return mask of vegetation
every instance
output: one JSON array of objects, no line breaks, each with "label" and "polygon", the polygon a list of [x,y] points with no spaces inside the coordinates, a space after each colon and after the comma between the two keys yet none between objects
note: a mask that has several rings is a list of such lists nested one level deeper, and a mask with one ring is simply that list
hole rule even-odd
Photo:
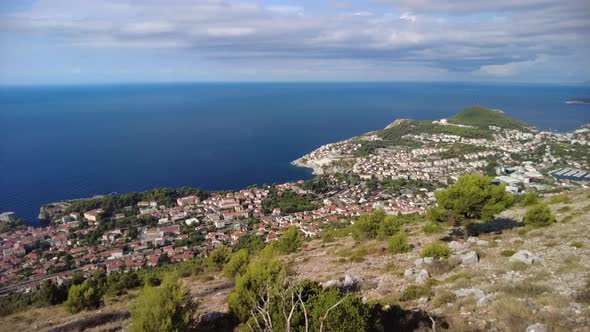
[{"label": "vegetation", "polygon": [[439,217],[450,214],[451,217],[462,219],[480,219],[486,221],[493,219],[494,215],[506,209],[511,203],[513,199],[512,195],[506,193],[504,184],[497,186],[492,183],[491,178],[475,174],[461,176],[456,183],[448,187],[448,189],[436,192],[436,198],[438,206],[443,210],[435,214]]},{"label": "vegetation", "polygon": [[424,225],[422,229],[425,234],[432,234],[439,233],[443,231],[443,229],[440,225],[440,224],[432,222],[430,222],[425,225]]},{"label": "vegetation", "polygon": [[450,257],[451,252],[448,246],[448,245],[445,244],[437,241],[438,242],[433,242],[429,244],[423,248],[420,254],[420,257],[447,258]]},{"label": "vegetation", "polygon": [[355,222],[352,231],[353,238],[358,241],[368,239],[372,239],[376,238],[381,223],[386,217],[386,213],[382,210],[375,210],[369,215],[363,215],[358,217]]},{"label": "vegetation", "polygon": [[540,203],[533,206],[528,209],[523,219],[524,223],[528,226],[537,227],[542,227],[550,225],[556,221],[555,217],[552,213],[550,208],[545,204]]},{"label": "vegetation", "polygon": [[105,292],[106,280],[106,276],[102,273],[96,275],[92,278],[86,280],[80,285],[73,285],[69,290],[67,299],[64,305],[67,311],[71,313],[76,313],[85,310],[98,308],[102,303],[102,299]]},{"label": "vegetation", "polygon": [[410,245],[408,244],[407,237],[406,233],[402,230],[389,238],[388,242],[388,246],[389,252],[393,254],[397,254],[407,252],[409,252],[411,249]]},{"label": "vegetation", "polygon": [[524,207],[528,207],[536,204],[539,203],[539,197],[537,193],[535,192],[530,192],[523,196],[523,197],[520,203]]},{"label": "vegetation", "polygon": [[462,111],[452,117],[448,118],[449,122],[459,124],[468,125],[484,129],[488,129],[489,126],[496,126],[509,129],[515,129],[523,131],[528,131],[526,124],[520,121],[511,118],[505,115],[504,113],[479,106],[473,106]]},{"label": "vegetation", "polygon": [[250,257],[247,249],[242,249],[232,255],[228,262],[223,268],[223,273],[227,278],[234,279],[236,276],[241,275],[245,272],[246,268],[249,263]]},{"label": "vegetation", "polygon": [[131,313],[132,323],[129,329],[130,332],[161,332],[184,331],[188,330],[191,321],[191,317],[197,306],[192,300],[192,297],[187,289],[178,282],[175,275],[170,274],[164,278],[162,284],[158,287],[146,286],[134,305],[130,311]]},{"label": "vegetation", "polygon": [[286,232],[282,234],[277,244],[277,248],[281,253],[286,254],[292,253],[298,250],[302,243],[300,230],[295,226],[291,226]]},{"label": "vegetation", "polygon": [[516,251],[511,249],[508,249],[501,251],[501,255],[505,257],[510,257],[516,253]]},{"label": "vegetation", "polygon": [[138,193],[132,193],[120,195],[112,195],[96,198],[72,201],[70,206],[65,212],[68,214],[72,212],[82,213],[94,209],[101,208],[105,211],[103,216],[109,217],[129,206],[133,208],[141,201],[157,201],[158,203],[169,207],[176,203],[176,199],[187,196],[196,195],[201,199],[205,199],[209,197],[209,193],[205,191],[193,188],[185,187],[180,188],[165,188],[149,190]]},{"label": "vegetation", "polygon": [[314,200],[316,196],[298,194],[290,190],[280,191],[273,187],[270,190],[270,194],[263,202],[263,208],[266,213],[271,213],[276,208],[280,208],[282,213],[292,213],[312,210],[316,208],[317,204]]},{"label": "vegetation", "polygon": [[414,285],[411,285],[404,289],[400,297],[401,302],[402,301],[409,301],[418,299],[424,297],[429,297],[433,296],[433,292],[427,287]]}]

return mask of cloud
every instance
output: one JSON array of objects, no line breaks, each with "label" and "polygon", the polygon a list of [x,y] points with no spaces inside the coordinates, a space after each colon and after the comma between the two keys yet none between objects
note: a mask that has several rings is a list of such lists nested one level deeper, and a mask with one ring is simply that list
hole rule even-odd
[{"label": "cloud", "polygon": [[405,12],[407,13],[403,13],[400,17],[401,20],[403,20],[413,23],[417,22],[416,21],[416,17],[415,15],[411,15],[411,13]]},{"label": "cloud", "polygon": [[249,27],[210,27],[206,29],[208,35],[214,37],[233,37],[246,36],[251,35],[256,33],[256,29]]},{"label": "cloud", "polygon": [[[324,6],[261,5],[258,0],[166,0],[36,0],[30,7],[14,12],[0,14],[0,48],[12,47],[5,40],[12,38],[41,38],[45,43],[62,47],[116,49],[176,49],[183,57],[190,58],[195,55],[204,60],[219,63],[246,61],[252,68],[257,63],[289,63],[295,69],[296,63],[309,64],[315,61],[362,64],[368,69],[378,62],[380,68],[428,68],[415,71],[427,75],[475,75],[479,77],[514,77],[532,67],[570,55],[580,58],[590,53],[589,5],[583,0],[498,0],[494,1],[460,0],[445,1],[431,0],[375,0],[387,6],[363,5],[357,2],[332,1]],[[12,61],[4,56],[5,63]]]},{"label": "cloud", "polygon": [[492,76],[505,77],[514,75],[534,65],[543,63],[547,60],[547,56],[541,55],[535,59],[531,60],[515,62],[509,62],[504,64],[486,65],[482,66],[477,72]]},{"label": "cloud", "polygon": [[304,8],[300,6],[277,5],[276,5],[274,6],[270,6],[266,7],[266,10],[272,13],[286,15],[291,15],[295,14],[298,15],[302,15],[304,11]]}]

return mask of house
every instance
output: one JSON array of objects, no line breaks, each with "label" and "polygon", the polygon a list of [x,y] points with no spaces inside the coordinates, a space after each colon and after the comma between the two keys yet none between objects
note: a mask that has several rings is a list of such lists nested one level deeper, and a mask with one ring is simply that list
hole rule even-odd
[{"label": "house", "polygon": [[218,228],[224,228],[225,226],[225,221],[223,220],[218,220],[214,222],[215,227]]},{"label": "house", "polygon": [[104,210],[100,208],[99,209],[91,210],[84,213],[84,218],[90,221],[95,222],[98,220],[99,215],[104,213]]},{"label": "house", "polygon": [[193,195],[185,197],[179,198],[178,197],[177,202],[178,206],[183,206],[194,205],[200,202],[200,200],[197,196]]}]

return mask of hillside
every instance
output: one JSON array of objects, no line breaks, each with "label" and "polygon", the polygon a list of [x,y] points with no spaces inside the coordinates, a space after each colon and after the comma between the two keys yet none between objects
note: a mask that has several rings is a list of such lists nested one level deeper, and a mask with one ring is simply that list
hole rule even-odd
[{"label": "hillside", "polygon": [[[282,261],[293,277],[299,280],[309,279],[323,283],[338,283],[345,279],[358,280],[358,295],[368,302],[377,302],[396,309],[398,317],[407,317],[406,330],[413,330],[419,326],[426,332],[430,326],[429,316],[438,318],[437,330],[460,331],[522,331],[534,324],[542,324],[552,331],[586,331],[590,321],[590,241],[587,236],[590,226],[587,221],[590,216],[589,191],[585,190],[546,200],[559,222],[546,228],[526,229],[518,222],[525,210],[518,206],[504,212],[491,224],[472,226],[473,230],[480,234],[476,237],[453,237],[452,254],[449,259],[431,262],[419,259],[419,253],[426,244],[444,237],[451,229],[443,229],[433,234],[424,233],[424,223],[418,220],[404,224],[412,250],[406,253],[394,255],[388,254],[386,241],[373,240],[356,242],[349,236],[337,237],[331,241],[315,240],[305,243],[298,252],[282,257]],[[99,310],[87,311],[74,315],[67,314],[61,305],[27,311],[0,318],[0,325],[6,330],[23,331],[32,328],[44,331],[56,330],[63,331],[112,331],[125,330],[130,324],[128,309],[134,302],[138,291],[132,291],[127,295],[107,299],[105,306]],[[224,315],[211,313],[228,311],[227,298],[234,284],[217,272],[182,278],[200,304],[198,315],[207,314],[223,319]],[[528,250],[536,261],[531,264],[510,262],[510,257],[519,250]],[[465,259],[473,251],[479,258],[471,261]],[[425,317],[417,313],[429,313]]]},{"label": "hillside", "polygon": [[528,128],[528,125],[520,121],[510,118],[501,111],[493,110],[480,106],[473,106],[462,111],[448,119],[449,123],[473,126],[482,129],[488,129],[489,126],[495,126],[505,128],[522,130]]}]

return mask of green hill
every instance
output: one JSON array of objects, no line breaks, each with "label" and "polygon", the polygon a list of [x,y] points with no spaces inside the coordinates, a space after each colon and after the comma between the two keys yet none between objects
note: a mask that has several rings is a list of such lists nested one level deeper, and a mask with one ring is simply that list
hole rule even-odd
[{"label": "green hill", "polygon": [[504,128],[527,130],[528,125],[522,122],[509,117],[500,111],[493,110],[479,106],[473,106],[447,119],[451,123],[468,125],[484,129],[488,129],[488,126],[496,126]]}]

